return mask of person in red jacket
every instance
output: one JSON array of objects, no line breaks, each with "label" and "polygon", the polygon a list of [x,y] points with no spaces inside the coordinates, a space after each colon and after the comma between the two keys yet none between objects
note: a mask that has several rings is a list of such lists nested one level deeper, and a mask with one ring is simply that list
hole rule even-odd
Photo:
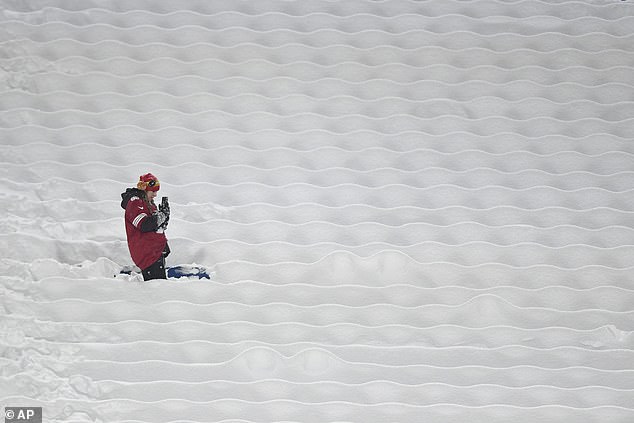
[{"label": "person in red jacket", "polygon": [[133,262],[141,269],[144,280],[159,279],[166,279],[165,266],[165,259],[170,251],[164,231],[169,220],[169,207],[165,205],[159,208],[155,205],[154,200],[160,188],[160,183],[154,175],[148,173],[141,176],[136,188],[128,188],[122,195],[121,207],[125,210],[125,223],[128,246]]}]

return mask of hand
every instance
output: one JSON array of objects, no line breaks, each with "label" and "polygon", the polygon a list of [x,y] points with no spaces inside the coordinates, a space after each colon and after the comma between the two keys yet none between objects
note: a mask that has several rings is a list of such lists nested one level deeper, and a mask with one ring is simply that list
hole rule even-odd
[{"label": "hand", "polygon": [[157,221],[157,225],[158,229],[162,228],[166,228],[169,220],[169,214],[167,214],[163,211],[157,211],[159,212],[155,213]]}]

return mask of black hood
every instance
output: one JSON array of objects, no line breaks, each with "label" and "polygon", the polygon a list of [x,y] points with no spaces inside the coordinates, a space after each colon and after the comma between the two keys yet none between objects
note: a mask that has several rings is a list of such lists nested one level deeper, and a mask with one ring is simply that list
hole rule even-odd
[{"label": "black hood", "polygon": [[126,210],[127,205],[131,198],[137,196],[135,197],[143,198],[144,194],[144,192],[143,191],[136,188],[127,188],[125,192],[121,194],[122,199],[121,203],[121,207]]}]

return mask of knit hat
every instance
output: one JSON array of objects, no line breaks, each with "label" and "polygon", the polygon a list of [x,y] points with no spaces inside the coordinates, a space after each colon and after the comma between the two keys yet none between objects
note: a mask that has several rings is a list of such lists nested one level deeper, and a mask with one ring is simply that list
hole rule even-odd
[{"label": "knit hat", "polygon": [[151,173],[147,173],[147,174],[140,176],[140,180],[137,184],[137,188],[144,191],[155,191],[153,192],[159,191],[160,187],[160,183],[158,179]]}]

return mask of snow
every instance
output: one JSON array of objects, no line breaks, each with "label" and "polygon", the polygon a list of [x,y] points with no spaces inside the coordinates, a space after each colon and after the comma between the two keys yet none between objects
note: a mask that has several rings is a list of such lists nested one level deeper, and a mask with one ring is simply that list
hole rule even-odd
[{"label": "snow", "polygon": [[[634,224],[634,140],[634,7],[630,1],[593,1],[301,0],[224,1],[0,0],[0,211],[0,352],[0,404],[4,407],[41,405],[46,422],[537,422],[630,422],[634,420]],[[143,282],[139,276],[118,273],[130,263],[119,195],[148,171],[158,176],[171,205],[169,265],[198,264],[213,271],[211,280],[188,278]]]}]

